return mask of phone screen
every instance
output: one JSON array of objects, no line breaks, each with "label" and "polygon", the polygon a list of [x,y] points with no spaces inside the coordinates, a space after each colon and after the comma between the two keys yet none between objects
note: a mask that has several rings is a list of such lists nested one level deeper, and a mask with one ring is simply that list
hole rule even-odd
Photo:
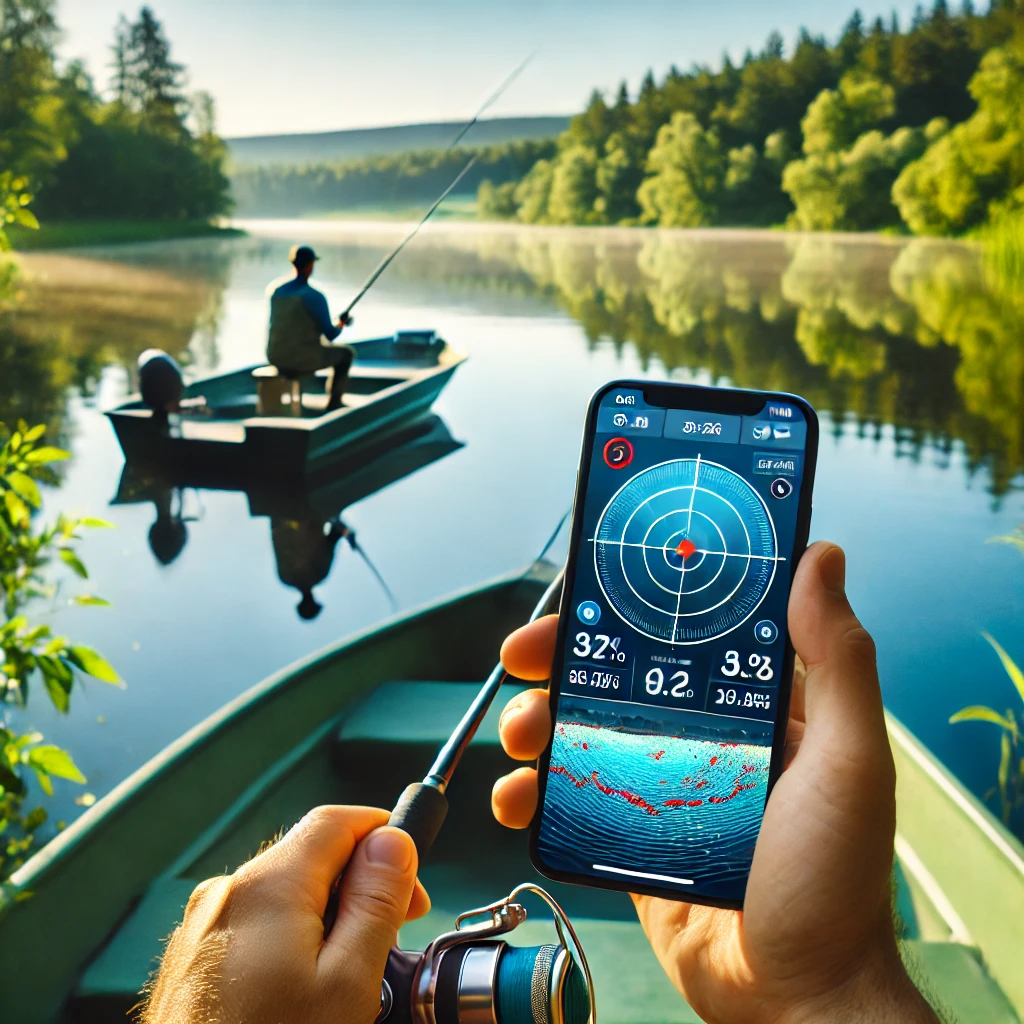
[{"label": "phone screen", "polygon": [[533,832],[533,854],[541,870],[555,878],[730,906],[741,904],[768,791],[780,766],[792,662],[785,629],[794,560],[806,542],[818,424],[809,404],[790,396],[626,382],[603,389],[594,399],[589,416],[552,683],[554,737],[541,767],[542,804]]}]

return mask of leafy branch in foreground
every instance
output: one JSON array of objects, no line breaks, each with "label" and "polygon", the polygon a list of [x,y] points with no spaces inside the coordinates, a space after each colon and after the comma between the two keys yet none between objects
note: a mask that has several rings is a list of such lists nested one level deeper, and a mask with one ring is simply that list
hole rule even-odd
[{"label": "leafy branch in foreground", "polygon": [[[56,559],[83,580],[89,575],[75,549],[80,529],[110,527],[106,521],[91,518],[69,519],[60,515],[54,524],[37,529],[34,521],[43,506],[39,485],[57,481],[51,464],[69,457],[65,450],[40,444],[46,427],[22,424],[10,435],[0,423],[0,614],[0,882],[23,862],[48,814],[41,805],[26,811],[24,805],[28,795],[28,779],[34,776],[44,793],[52,796],[54,778],[83,784],[87,781],[68,752],[44,741],[39,732],[18,733],[3,707],[26,707],[30,685],[38,676],[57,711],[68,713],[75,675],[86,675],[108,683],[121,684],[117,673],[97,651],[53,634],[48,625],[31,623],[25,609],[35,600],[55,598],[59,588],[47,579],[47,570]],[[107,605],[101,598],[87,594],[72,598],[70,604]]]}]

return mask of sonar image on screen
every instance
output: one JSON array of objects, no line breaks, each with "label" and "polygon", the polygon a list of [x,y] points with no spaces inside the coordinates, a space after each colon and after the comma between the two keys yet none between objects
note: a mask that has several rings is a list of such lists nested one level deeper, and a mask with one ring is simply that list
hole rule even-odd
[{"label": "sonar image on screen", "polygon": [[[559,872],[741,901],[767,797],[785,637],[784,630],[806,429],[802,415],[781,407],[789,422],[777,423],[768,416],[713,416],[647,407],[639,393],[609,393],[598,416],[571,596],[572,623],[567,636],[553,741],[547,768],[537,848],[543,862]],[[630,402],[626,412],[612,402]]]}]

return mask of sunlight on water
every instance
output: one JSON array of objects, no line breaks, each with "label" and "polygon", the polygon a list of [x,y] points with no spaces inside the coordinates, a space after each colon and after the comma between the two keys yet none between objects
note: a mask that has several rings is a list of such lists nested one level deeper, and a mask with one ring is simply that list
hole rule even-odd
[{"label": "sunlight on water", "polygon": [[[1009,547],[984,543],[1024,521],[1019,485],[1024,462],[1024,300],[1012,290],[991,288],[977,249],[952,243],[739,232],[662,232],[622,229],[539,229],[442,224],[428,226],[358,307],[354,337],[386,336],[398,328],[435,328],[468,357],[434,408],[441,418],[436,451],[330,500],[289,494],[288,520],[322,526],[331,515],[341,515],[404,609],[521,566],[534,556],[570,502],[585,402],[595,387],[616,376],[645,376],[795,391],[822,412],[823,430],[812,532],[848,547],[850,596],[877,640],[887,704],[979,794],[991,786],[998,752],[984,726],[948,726],[948,715],[968,702],[1008,707],[1015,694],[979,631],[990,630],[1019,661],[1024,654],[1024,564]],[[104,651],[128,680],[126,692],[89,688],[66,720],[34,701],[29,717],[55,742],[72,746],[98,794],[225,701],[288,662],[390,615],[388,599],[368,566],[344,545],[334,551],[315,593],[325,611],[312,623],[299,620],[291,573],[273,542],[277,512],[252,492],[186,488],[164,493],[122,478],[121,452],[101,411],[129,390],[136,355],[153,345],[171,352],[193,377],[261,362],[266,336],[266,284],[286,271],[289,244],[309,240],[322,254],[314,280],[337,311],[401,234],[401,225],[279,222],[253,225],[250,236],[25,256],[21,308],[0,313],[0,419],[44,420],[75,453],[47,507],[103,515],[119,526],[82,544],[94,590],[113,602],[113,610],[57,611],[55,625]],[[174,520],[174,545],[160,547],[169,514]]]}]

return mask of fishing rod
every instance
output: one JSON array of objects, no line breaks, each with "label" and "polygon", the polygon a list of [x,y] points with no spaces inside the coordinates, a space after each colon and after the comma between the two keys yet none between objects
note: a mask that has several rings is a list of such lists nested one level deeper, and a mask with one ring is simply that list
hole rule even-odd
[{"label": "fishing rod", "polygon": [[470,120],[461,130],[449,145],[446,151],[453,149],[471,129],[481,117],[513,83],[536,56],[536,51],[527,56],[523,62],[513,71],[485,101]]},{"label": "fishing rod", "polygon": [[[392,948],[387,959],[375,1024],[465,1024],[470,1021],[501,1021],[505,1024],[598,1024],[593,977],[583,947],[569,918],[551,895],[534,883],[522,883],[501,900],[458,915],[454,929],[437,936],[421,953]],[[446,790],[454,772],[508,674],[499,661],[422,781],[406,788],[388,822],[412,836],[422,864],[447,814]],[[552,916],[558,943],[531,947],[510,946],[504,938],[528,919],[522,897],[529,893],[543,901]],[[530,621],[557,610],[565,571],[558,572],[533,610]],[[337,917],[340,878],[332,889],[324,919],[325,937]],[[524,579],[546,555],[567,520],[568,512],[520,579]]]},{"label": "fishing rod", "polygon": [[[420,221],[398,246],[384,257],[340,316],[341,320],[351,323],[350,312],[372,286],[391,262],[412,239],[473,165],[476,161],[478,155],[474,155],[451,184],[426,213]],[[534,58],[535,53],[531,53],[489,96],[446,148],[445,153],[456,147],[482,116],[514,82]]]},{"label": "fishing rod", "polygon": [[430,217],[448,196],[477,161],[478,156],[474,155],[462,169],[458,175],[435,202],[407,236],[389,253],[382,260],[371,274],[358,293],[340,315],[339,319],[351,324],[350,312],[376,281],[387,267],[415,236]]},{"label": "fishing rod", "polygon": [[346,537],[348,543],[351,549],[361,557],[385,593],[393,611],[397,611],[397,601],[392,591],[364,549],[358,542],[355,531],[350,531]]}]

